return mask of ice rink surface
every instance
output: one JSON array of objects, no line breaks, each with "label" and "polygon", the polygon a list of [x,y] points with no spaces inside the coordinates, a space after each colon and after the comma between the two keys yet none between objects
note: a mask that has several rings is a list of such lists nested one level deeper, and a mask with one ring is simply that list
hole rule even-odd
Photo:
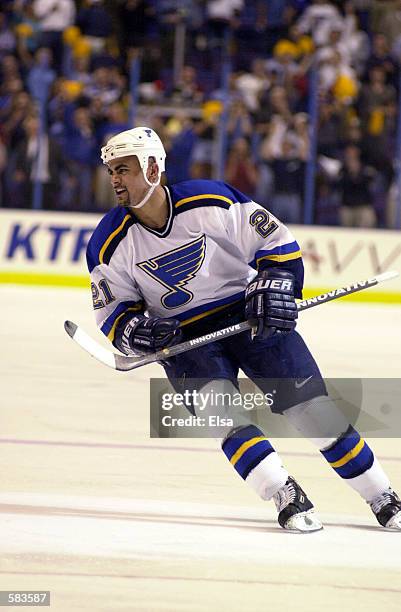
[{"label": "ice rink surface", "polygon": [[[288,534],[277,525],[274,504],[263,502],[240,480],[213,440],[161,440],[149,438],[149,377],[163,375],[160,366],[149,366],[130,373],[117,373],[94,361],[67,337],[63,329],[64,319],[71,319],[101,341],[95,328],[89,291],[0,286],[1,302],[0,335],[1,408],[0,413],[0,590],[51,590],[51,611],[261,611],[401,611],[401,534],[380,530],[368,506],[336,476],[308,441],[293,439],[272,440],[289,470],[307,490],[326,526],[323,532],[306,535]],[[335,302],[301,313],[299,327],[326,377],[401,377],[401,307]],[[369,439],[397,491],[401,491],[401,445],[399,439]]]}]

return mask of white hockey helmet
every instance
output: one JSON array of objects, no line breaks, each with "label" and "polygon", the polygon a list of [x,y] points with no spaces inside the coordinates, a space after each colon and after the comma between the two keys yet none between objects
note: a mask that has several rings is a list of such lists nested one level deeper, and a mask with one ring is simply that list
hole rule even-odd
[{"label": "white hockey helmet", "polygon": [[111,161],[118,158],[135,155],[138,160],[145,178],[148,165],[148,161],[149,157],[154,157],[159,167],[160,173],[164,172],[166,153],[163,145],[159,137],[153,129],[145,127],[138,127],[124,131],[110,138],[106,144],[101,149],[101,157],[104,164],[108,164]]}]

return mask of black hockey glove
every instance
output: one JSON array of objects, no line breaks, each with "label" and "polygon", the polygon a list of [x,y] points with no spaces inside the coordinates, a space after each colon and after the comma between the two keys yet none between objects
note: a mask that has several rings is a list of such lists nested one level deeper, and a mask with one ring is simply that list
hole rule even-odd
[{"label": "black hockey glove", "polygon": [[292,273],[278,268],[271,268],[260,272],[248,286],[245,293],[245,318],[253,327],[252,337],[266,338],[274,334],[276,330],[284,333],[292,331],[295,327],[298,314],[294,296],[294,277]]},{"label": "black hockey glove", "polygon": [[175,319],[152,317],[147,317],[143,315],[137,315],[127,321],[117,328],[115,339],[115,344],[119,350],[126,354],[139,353],[151,353],[173,345],[179,343],[182,337],[182,331],[179,327],[180,322]]}]

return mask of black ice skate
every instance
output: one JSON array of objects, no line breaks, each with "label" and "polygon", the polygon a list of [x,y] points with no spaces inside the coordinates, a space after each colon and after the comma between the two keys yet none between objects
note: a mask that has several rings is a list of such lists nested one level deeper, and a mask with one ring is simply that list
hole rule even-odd
[{"label": "black ice skate", "polygon": [[286,483],[273,497],[278,513],[278,522],[284,529],[296,532],[300,532],[304,533],[318,531],[323,529],[322,523],[315,514],[313,505],[303,490],[293,478],[289,477]]},{"label": "black ice skate", "polygon": [[398,495],[390,488],[388,490],[372,500],[369,504],[379,523],[384,527],[388,529],[397,530],[401,531],[401,501]]}]

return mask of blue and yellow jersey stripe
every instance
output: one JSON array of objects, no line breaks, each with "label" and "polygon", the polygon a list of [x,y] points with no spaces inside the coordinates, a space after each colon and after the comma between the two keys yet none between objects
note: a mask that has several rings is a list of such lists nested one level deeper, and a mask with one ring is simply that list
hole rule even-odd
[{"label": "blue and yellow jersey stripe", "polygon": [[259,271],[275,267],[282,267],[292,273],[295,279],[295,283],[294,294],[296,298],[302,299],[302,292],[304,280],[304,267],[302,257],[302,253],[299,244],[295,241],[283,245],[279,245],[269,249],[261,249],[256,252],[255,258],[248,264]]},{"label": "blue and yellow jersey stripe", "polygon": [[132,219],[131,215],[127,214],[124,218],[120,224],[108,237],[102,246],[99,252],[99,263],[109,263],[111,256],[113,251],[114,253],[115,247],[111,249],[113,241],[118,244],[121,241],[122,237],[126,235],[127,230],[127,226]]},{"label": "blue and yellow jersey stripe", "polygon": [[200,195],[192,196],[183,198],[175,203],[175,210],[179,209],[184,210],[183,207],[187,207],[185,209],[186,211],[196,207],[196,204],[201,204],[202,206],[211,205],[215,205],[220,206],[227,209],[234,203],[233,200],[225,196],[217,194],[204,194]]},{"label": "blue and yellow jersey stripe", "polygon": [[276,262],[280,263],[297,259],[302,257],[302,253],[299,244],[295,241],[287,244],[277,246],[271,249],[267,250],[260,250],[256,252],[255,257],[253,261],[250,265],[253,267],[259,268],[261,261],[266,260],[272,262]]},{"label": "blue and yellow jersey stripe", "polygon": [[103,217],[92,236],[89,242],[87,250],[87,263],[90,274],[97,265],[104,264],[109,264],[113,254],[120,243],[127,234],[129,228],[137,222],[134,216],[129,213],[126,208],[120,207],[116,207],[110,211]]},{"label": "blue and yellow jersey stripe", "polygon": [[193,180],[191,181],[186,181],[173,185],[169,186],[171,198],[174,208],[176,214],[178,214],[201,207],[217,206],[228,210],[233,204],[240,203],[250,202],[250,198],[232,187],[221,181],[201,180]]}]

